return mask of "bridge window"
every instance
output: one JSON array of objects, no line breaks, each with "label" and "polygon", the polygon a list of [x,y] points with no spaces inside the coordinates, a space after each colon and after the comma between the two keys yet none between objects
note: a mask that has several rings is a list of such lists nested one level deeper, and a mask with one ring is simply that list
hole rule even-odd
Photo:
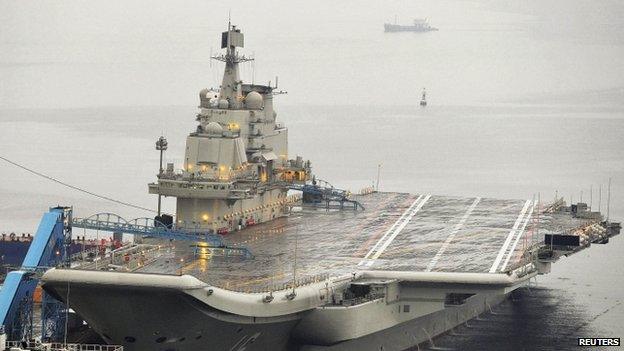
[{"label": "bridge window", "polygon": [[410,305],[403,305],[403,312],[405,313],[409,313],[410,311]]}]

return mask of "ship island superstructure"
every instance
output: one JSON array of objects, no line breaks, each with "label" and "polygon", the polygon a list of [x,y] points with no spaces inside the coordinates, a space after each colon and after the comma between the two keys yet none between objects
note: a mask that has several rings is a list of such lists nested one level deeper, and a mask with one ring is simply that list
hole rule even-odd
[{"label": "ship island superstructure", "polygon": [[171,163],[159,172],[157,182],[149,184],[149,193],[177,198],[176,225],[184,228],[225,232],[238,229],[246,225],[264,222],[283,216],[286,212],[288,203],[297,199],[286,195],[292,184],[304,184],[311,179],[311,164],[300,157],[288,159],[288,130],[284,125],[276,122],[277,115],[273,106],[274,88],[270,85],[245,84],[240,78],[239,64],[253,59],[238,54],[237,48],[244,47],[244,35],[236,26],[228,25],[228,30],[222,33],[221,46],[226,53],[211,57],[226,64],[220,89],[202,89],[199,95],[200,100],[197,129],[187,137],[183,169],[177,172]]}]

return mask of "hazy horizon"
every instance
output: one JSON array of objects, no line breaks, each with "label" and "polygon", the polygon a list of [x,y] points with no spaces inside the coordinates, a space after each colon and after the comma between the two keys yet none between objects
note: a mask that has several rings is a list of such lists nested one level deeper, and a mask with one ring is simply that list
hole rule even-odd
[{"label": "hazy horizon", "polygon": [[[617,1],[527,1],[520,4],[513,1],[395,1],[383,2],[341,1],[299,2],[281,1],[258,3],[253,1],[229,2],[188,1],[183,3],[127,1],[90,2],[78,1],[31,1],[5,0],[0,3],[0,108],[65,108],[107,106],[196,106],[197,92],[204,87],[219,87],[222,65],[209,60],[210,53],[218,53],[220,33],[226,27],[228,13],[245,34],[245,47],[241,52],[256,58],[255,63],[242,65],[242,79],[265,83],[279,75],[280,87],[289,93],[278,97],[281,105],[409,105],[416,103],[423,86],[428,89],[431,102],[440,105],[479,105],[497,103],[543,104],[569,104],[624,107],[624,23],[624,4]],[[426,17],[441,31],[429,33],[383,33],[383,22],[394,22],[395,14],[401,24],[417,17]]]}]

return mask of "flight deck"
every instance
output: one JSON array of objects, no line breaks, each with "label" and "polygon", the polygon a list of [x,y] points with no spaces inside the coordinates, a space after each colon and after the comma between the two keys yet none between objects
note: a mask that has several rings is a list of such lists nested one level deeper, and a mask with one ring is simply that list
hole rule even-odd
[{"label": "flight deck", "polygon": [[[189,274],[216,286],[243,291],[262,291],[282,288],[293,282],[293,275],[298,281],[321,279],[325,275],[338,276],[362,270],[470,272],[487,273],[507,271],[528,260],[521,254],[544,240],[544,234],[569,232],[586,224],[586,220],[576,218],[565,212],[545,213],[539,209],[535,200],[505,200],[475,197],[460,197],[416,194],[377,192],[356,198],[367,209],[362,211],[294,208],[289,216],[228,234],[224,239],[230,245],[245,245],[254,255],[250,258],[224,254],[186,242],[178,242],[135,271],[148,273]],[[539,227],[539,235],[534,235]]]}]

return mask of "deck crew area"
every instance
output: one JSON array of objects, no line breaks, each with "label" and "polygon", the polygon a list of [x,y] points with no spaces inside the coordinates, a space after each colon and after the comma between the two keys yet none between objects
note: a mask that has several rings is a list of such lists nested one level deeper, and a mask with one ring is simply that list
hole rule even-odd
[{"label": "deck crew area", "polygon": [[507,271],[529,260],[521,254],[544,241],[544,234],[570,232],[585,225],[588,221],[561,211],[548,212],[540,211],[536,202],[528,200],[509,200],[398,193],[374,193],[356,198],[367,210],[355,211],[295,210],[287,217],[229,234],[224,238],[230,245],[245,245],[253,254],[252,259],[233,255],[222,255],[186,242],[176,242],[175,246],[135,271],[149,273],[190,274],[213,285],[233,290],[248,291],[278,290],[291,284],[294,276],[296,280],[303,283],[321,279],[325,276],[343,275],[362,270],[467,272],[488,273]]}]

